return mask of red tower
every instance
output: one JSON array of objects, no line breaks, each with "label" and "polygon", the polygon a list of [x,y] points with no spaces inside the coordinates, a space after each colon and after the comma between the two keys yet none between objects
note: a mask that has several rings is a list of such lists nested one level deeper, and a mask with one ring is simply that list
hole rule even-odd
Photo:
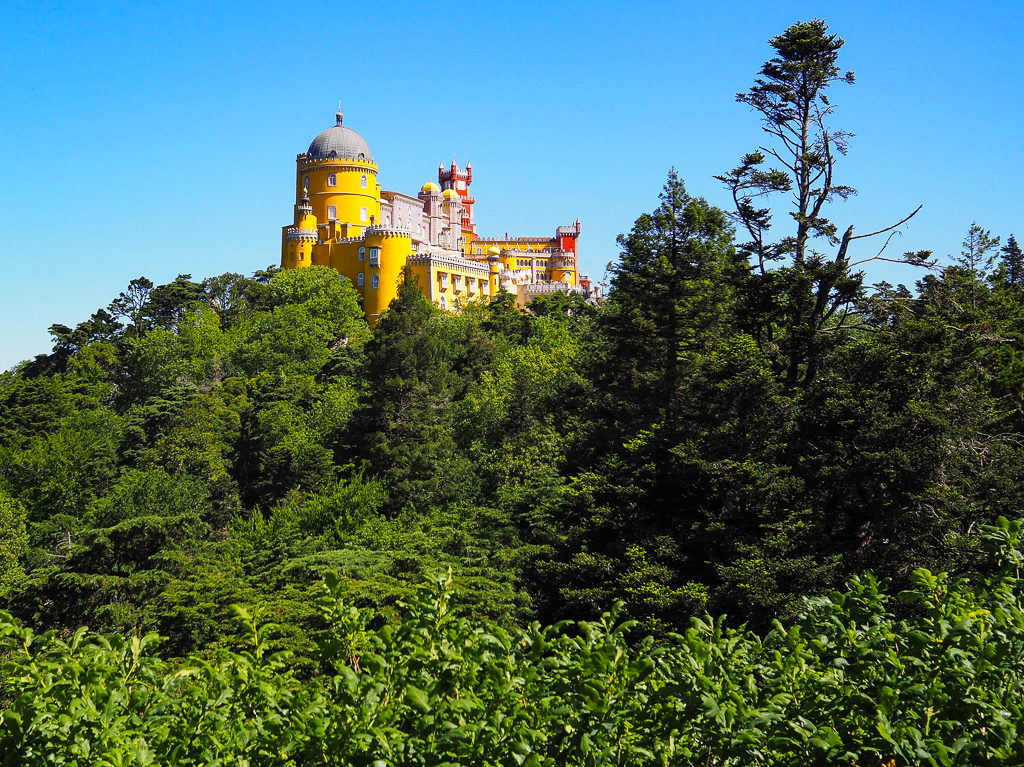
[{"label": "red tower", "polygon": [[562,250],[576,254],[576,241],[579,236],[581,229],[580,220],[577,218],[574,224],[570,226],[558,226],[557,231],[558,247]]},{"label": "red tower", "polygon": [[475,199],[470,196],[469,188],[472,181],[472,165],[468,161],[464,171],[460,170],[453,157],[450,168],[446,170],[443,165],[439,163],[438,182],[443,190],[454,189],[459,196],[463,207],[463,215],[461,225],[464,233],[468,233],[475,239],[476,233],[472,210]]}]

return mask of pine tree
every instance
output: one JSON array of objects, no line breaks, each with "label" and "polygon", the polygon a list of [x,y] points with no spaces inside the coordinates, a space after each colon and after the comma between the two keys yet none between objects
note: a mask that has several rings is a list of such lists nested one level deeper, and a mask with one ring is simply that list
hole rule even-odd
[{"label": "pine tree", "polygon": [[613,279],[606,308],[597,323],[600,367],[597,372],[599,389],[605,393],[615,418],[626,430],[647,428],[651,423],[670,417],[678,402],[679,389],[686,375],[687,358],[707,346],[709,340],[732,323],[737,294],[749,270],[731,246],[731,228],[723,212],[688,194],[683,182],[673,168],[660,195],[661,204],[654,212],[640,216],[629,234],[618,236],[622,259],[612,270]]},{"label": "pine tree", "polygon": [[451,357],[439,325],[441,316],[421,291],[410,269],[406,266],[396,298],[379,320],[372,339],[366,344],[363,371],[366,390],[352,424],[353,442],[358,449],[367,474],[382,477],[389,493],[388,512],[395,513],[410,503],[424,508],[442,499],[443,465],[452,460],[455,449],[450,421],[450,401],[460,382],[451,365]]},{"label": "pine tree", "polygon": [[[798,22],[769,41],[775,53],[763,66],[751,89],[735,97],[760,115],[764,132],[771,137],[766,145],[744,155],[739,166],[718,177],[733,195],[735,206],[733,217],[750,238],[741,248],[753,259],[759,276],[756,307],[760,311],[756,337],[763,348],[780,348],[783,357],[781,364],[787,385],[808,387],[817,375],[820,362],[848,315],[849,306],[863,294],[862,275],[852,267],[880,258],[918,264],[923,258],[919,253],[891,259],[878,254],[857,260],[851,259],[850,248],[856,240],[892,232],[916,214],[916,210],[895,224],[870,233],[855,235],[851,224],[840,237],[837,225],[828,217],[828,205],[857,193],[853,187],[839,183],[835,174],[838,157],[846,154],[851,133],[830,126],[835,108],[826,91],[837,83],[853,84],[854,72],[842,72],[837,62],[844,40],[829,32],[825,21]],[[796,227],[774,240],[772,208],[759,206],[766,198],[779,193],[789,195],[793,206],[788,212]],[[769,270],[770,263],[789,258],[789,264],[781,269]],[[831,257],[825,255],[824,249],[835,249]],[[779,164],[766,168],[766,162]]]},{"label": "pine tree", "polygon": [[1017,286],[1024,284],[1024,253],[1012,233],[1000,252],[1000,258],[1007,284]]}]

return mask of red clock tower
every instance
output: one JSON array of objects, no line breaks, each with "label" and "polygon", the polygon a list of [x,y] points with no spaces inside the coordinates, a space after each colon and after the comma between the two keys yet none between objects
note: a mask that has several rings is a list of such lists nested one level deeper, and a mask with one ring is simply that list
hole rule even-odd
[{"label": "red clock tower", "polygon": [[470,196],[470,185],[472,181],[472,166],[468,161],[465,170],[461,170],[453,158],[450,168],[445,170],[443,164],[439,164],[438,177],[438,182],[443,190],[454,189],[459,196],[464,210],[461,226],[464,234],[468,234],[468,239],[476,239],[475,225],[473,221],[473,206],[475,199]]}]

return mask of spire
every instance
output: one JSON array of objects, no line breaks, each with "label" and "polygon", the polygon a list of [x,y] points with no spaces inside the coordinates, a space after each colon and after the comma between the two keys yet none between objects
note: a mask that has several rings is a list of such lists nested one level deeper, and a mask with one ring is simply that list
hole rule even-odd
[{"label": "spire", "polygon": [[341,108],[341,99],[339,99],[338,110],[336,114],[336,126],[342,126],[343,120],[343,114]]}]

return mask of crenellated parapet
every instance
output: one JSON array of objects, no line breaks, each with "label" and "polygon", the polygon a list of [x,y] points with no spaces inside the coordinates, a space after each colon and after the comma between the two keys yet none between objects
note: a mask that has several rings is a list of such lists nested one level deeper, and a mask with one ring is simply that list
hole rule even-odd
[{"label": "crenellated parapet", "polygon": [[531,283],[522,286],[523,292],[530,297],[560,293],[578,293],[582,294],[584,291],[580,286],[565,282],[545,282],[543,283]]},{"label": "crenellated parapet", "polygon": [[286,240],[289,241],[297,240],[301,241],[316,242],[318,239],[318,232],[314,229],[306,229],[295,226],[286,228]]},{"label": "crenellated parapet", "polygon": [[322,170],[349,172],[359,171],[376,173],[380,170],[377,165],[371,161],[363,161],[344,158],[319,158],[309,159],[304,155],[299,155],[297,160],[300,171],[307,172]]},{"label": "crenellated parapet", "polygon": [[412,233],[409,229],[393,227],[387,227],[372,225],[365,227],[364,232],[366,237],[374,236],[389,237],[398,237],[409,238]]},{"label": "crenellated parapet", "polygon": [[427,266],[444,267],[450,270],[477,274],[483,277],[489,276],[490,270],[488,266],[480,263],[467,260],[457,255],[432,253],[428,254],[416,254],[409,257],[406,262],[412,266]]}]

